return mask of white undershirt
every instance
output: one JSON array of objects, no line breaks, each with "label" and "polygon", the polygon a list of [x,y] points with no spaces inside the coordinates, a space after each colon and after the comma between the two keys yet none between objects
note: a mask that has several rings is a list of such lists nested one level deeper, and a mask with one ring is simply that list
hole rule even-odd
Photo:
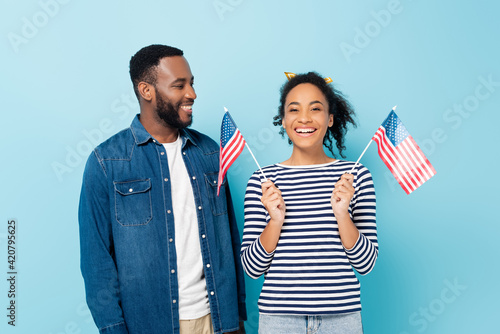
[{"label": "white undershirt", "polygon": [[209,305],[200,246],[198,224],[195,201],[190,180],[182,155],[181,148],[182,141],[179,136],[176,141],[172,143],[164,143],[167,155],[170,174],[171,187],[173,211],[175,223],[175,242],[177,257],[177,270],[179,293],[179,316],[181,320],[190,320],[199,318],[210,313]]}]

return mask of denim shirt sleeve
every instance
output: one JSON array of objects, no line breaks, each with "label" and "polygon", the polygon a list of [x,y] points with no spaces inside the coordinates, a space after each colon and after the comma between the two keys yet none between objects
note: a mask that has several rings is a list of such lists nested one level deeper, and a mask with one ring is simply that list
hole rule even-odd
[{"label": "denim shirt sleeve", "polygon": [[239,314],[240,321],[247,321],[246,304],[246,296],[245,289],[244,274],[243,269],[241,263],[240,252],[241,244],[240,237],[234,210],[232,202],[231,196],[228,185],[226,185],[226,194],[228,211],[229,225],[231,230],[232,248],[236,269],[235,267],[236,272]]},{"label": "denim shirt sleeve", "polygon": [[113,248],[110,211],[109,209],[110,201],[108,193],[106,178],[106,172],[99,160],[95,150],[89,158],[86,165],[84,174],[79,207],[80,248],[81,252],[81,269],[85,284],[87,303],[100,333],[113,334],[129,334],[125,324],[122,310],[118,285],[118,276],[115,262],[113,258]]}]

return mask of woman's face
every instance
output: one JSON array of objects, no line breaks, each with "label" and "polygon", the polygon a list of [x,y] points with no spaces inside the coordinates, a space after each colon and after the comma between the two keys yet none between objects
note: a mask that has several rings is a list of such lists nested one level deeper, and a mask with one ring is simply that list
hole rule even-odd
[{"label": "woman's face", "polygon": [[326,98],[318,87],[309,83],[304,83],[296,86],[287,95],[284,107],[284,115],[282,124],[288,135],[295,147],[307,149],[313,148],[318,149],[318,145],[322,150],[323,141],[328,127],[332,126],[334,121],[333,116],[328,112],[329,106]]}]

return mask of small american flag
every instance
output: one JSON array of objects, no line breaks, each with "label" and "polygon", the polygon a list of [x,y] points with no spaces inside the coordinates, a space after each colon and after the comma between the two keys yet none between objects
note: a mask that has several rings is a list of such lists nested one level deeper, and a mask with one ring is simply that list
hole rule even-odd
[{"label": "small american flag", "polygon": [[437,173],[407,130],[393,109],[372,138],[378,144],[378,151],[381,158],[397,180],[405,192],[409,194]]},{"label": "small american flag", "polygon": [[223,181],[225,175],[228,169],[241,153],[246,142],[237,127],[229,113],[226,111],[223,118],[221,128],[220,151],[220,156],[218,180],[217,195],[218,196],[220,191],[220,187]]}]

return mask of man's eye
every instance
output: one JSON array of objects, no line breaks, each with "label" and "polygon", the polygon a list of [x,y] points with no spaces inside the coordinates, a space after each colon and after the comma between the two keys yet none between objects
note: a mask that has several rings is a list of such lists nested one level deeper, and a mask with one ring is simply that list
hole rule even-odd
[{"label": "man's eye", "polygon": [[289,112],[296,112],[299,110],[297,109],[293,108],[295,109],[290,109]]}]

